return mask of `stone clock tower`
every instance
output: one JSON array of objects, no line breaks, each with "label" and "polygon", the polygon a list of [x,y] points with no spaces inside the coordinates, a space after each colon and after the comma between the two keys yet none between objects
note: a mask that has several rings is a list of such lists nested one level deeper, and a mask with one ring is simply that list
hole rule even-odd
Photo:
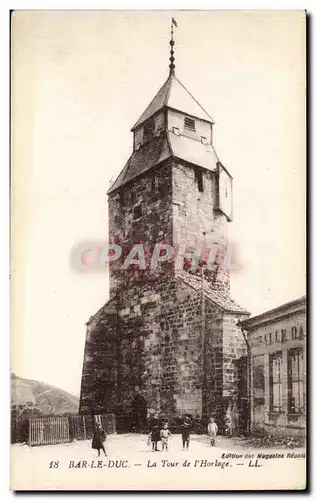
[{"label": "stone clock tower", "polygon": [[[109,239],[123,248],[122,258],[110,266],[110,300],[88,321],[81,391],[80,412],[99,411],[111,411],[120,415],[128,413],[136,386],[140,389],[149,410],[172,416],[179,416],[185,413],[204,415],[223,415],[229,405],[240,403],[240,377],[239,362],[247,352],[242,334],[237,325],[238,320],[250,315],[230,297],[229,271],[221,265],[218,254],[213,266],[206,266],[204,249],[215,243],[225,250],[227,243],[227,227],[232,218],[232,178],[217,156],[213,144],[214,121],[175,75],[174,43],[172,35],[169,77],[132,128],[133,138],[133,151],[124,168],[109,190]],[[124,268],[124,258],[135,245],[143,245],[147,265],[156,243],[171,245],[177,254],[185,249],[186,254],[203,252],[194,267],[188,254],[181,267],[175,257],[152,269],[135,264]]]}]

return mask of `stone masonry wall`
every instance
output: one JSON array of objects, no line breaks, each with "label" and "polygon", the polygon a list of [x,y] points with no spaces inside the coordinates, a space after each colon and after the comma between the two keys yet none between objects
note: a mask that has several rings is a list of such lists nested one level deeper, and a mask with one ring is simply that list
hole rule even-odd
[{"label": "stone masonry wall", "polygon": [[115,301],[112,301],[106,305],[91,318],[87,325],[87,329],[82,376],[79,413],[90,413],[92,409],[101,413],[112,412],[116,410],[117,365],[117,314]]},{"label": "stone masonry wall", "polygon": [[[109,241],[123,246],[123,254],[120,260],[110,264],[110,292],[112,296],[123,287],[128,288],[141,287],[145,281],[155,281],[160,268],[153,274],[141,269],[136,265],[131,265],[127,270],[120,270],[123,260],[135,244],[142,244],[145,250],[146,266],[149,262],[155,243],[168,243],[172,245],[172,170],[169,163],[156,169],[151,169],[137,180],[124,186],[118,191],[109,196]],[[142,214],[138,217],[138,206]]]},{"label": "stone masonry wall", "polygon": [[[135,181],[125,186],[109,196],[109,241],[123,246],[123,254],[121,259],[110,264],[110,291],[112,296],[123,286],[141,286],[144,281],[148,280],[155,281],[157,273],[161,267],[154,273],[149,273],[133,265],[129,269],[121,270],[122,262],[133,246],[138,243],[143,244],[145,249],[146,265],[148,267],[155,243],[167,243],[174,246],[176,255],[178,247],[184,245],[189,253],[214,243],[225,246],[227,242],[227,218],[216,211],[217,184],[216,173],[182,164],[175,164],[170,161],[165,165],[156,169],[152,169]],[[224,256],[217,253],[214,270],[206,270],[205,279],[209,281],[214,289],[221,290],[229,293],[230,287],[229,271],[222,266]],[[196,176],[196,169],[200,170],[203,180],[203,192],[199,191]],[[172,263],[162,266],[173,274]],[[141,214],[137,219],[136,209],[140,206]],[[200,257],[207,259],[207,253]]]},{"label": "stone masonry wall", "polygon": [[[130,308],[125,296],[124,303],[124,309],[120,314],[120,331],[122,341],[120,349],[120,370],[126,375],[121,381],[121,389],[120,400],[127,410],[134,392],[135,385],[139,385],[150,409],[174,416],[185,411],[201,414],[202,375],[201,354],[201,322],[200,315],[201,301],[199,296],[179,281],[173,278],[166,281],[156,281],[154,290],[147,282],[133,297]],[[138,350],[137,361],[131,366],[131,352]]]},{"label": "stone masonry wall", "polygon": [[[112,301],[112,310],[107,309],[92,320],[88,326],[87,340],[82,388],[81,411],[86,407],[91,406],[105,407],[121,414],[128,413],[136,385],[140,388],[147,401],[148,408],[172,416],[181,415],[186,412],[199,415],[217,412],[223,414],[222,406],[226,397],[234,393],[233,361],[244,352],[240,337],[236,333],[236,317],[224,315],[219,307],[207,300],[205,304],[205,361],[203,353],[203,343],[201,313],[201,295],[179,279],[173,278],[168,280],[156,281],[154,289],[150,282],[144,283],[142,289],[134,290],[134,294],[124,294],[122,302]],[[118,309],[118,316],[113,315],[114,303]]]},{"label": "stone masonry wall", "polygon": [[[224,400],[232,396],[235,388],[234,360],[245,351],[236,323],[239,315],[224,314],[223,310],[207,299],[205,303],[205,357],[203,351],[203,339],[201,309],[201,294],[175,276],[173,263],[161,265],[155,270],[142,270],[133,264],[129,269],[121,270],[122,260],[110,265],[110,301],[88,323],[81,393],[80,412],[98,408],[123,414],[128,412],[137,384],[145,397],[148,408],[172,416],[180,415],[186,412],[202,415],[216,411],[223,416]],[[148,249],[150,258],[154,243],[160,242],[179,245],[184,243],[188,249],[222,241],[226,237],[227,219],[216,212],[216,173],[203,171],[203,192],[199,191],[195,167],[170,162],[156,169],[152,169],[122,189],[109,195],[109,229],[110,241],[124,246],[124,259],[134,244],[141,243]],[[214,289],[229,293],[229,272],[221,268],[205,272],[205,279],[211,283]]]},{"label": "stone masonry wall", "polygon": [[247,355],[247,347],[241,329],[236,326],[238,321],[246,318],[248,316],[238,316],[226,313],[223,318],[223,398],[231,398],[236,395],[236,387],[238,374],[236,368],[236,360]]},{"label": "stone masonry wall", "polygon": [[[225,216],[220,214],[215,210],[217,197],[217,174],[200,168],[177,163],[173,167],[172,180],[173,225],[173,240],[175,245],[185,245],[193,250],[200,248],[206,248],[209,244],[227,245],[227,220]],[[213,271],[209,270],[204,276],[212,285],[216,289],[225,291],[229,293],[230,287],[229,271],[222,266]],[[203,192],[199,191],[198,183],[196,173],[199,171],[202,177],[203,187]],[[218,252],[215,264],[223,263],[223,256]],[[209,255],[205,254],[206,260]]]},{"label": "stone masonry wall", "polygon": [[157,282],[154,291],[148,283],[131,298],[124,297],[124,308],[118,304],[118,315],[117,322],[110,312],[101,312],[92,320],[88,326],[83,375],[80,411],[86,411],[91,407],[105,407],[125,415],[129,410],[136,384],[140,387],[150,409],[174,416],[186,412],[202,414],[202,384],[203,380],[201,324],[201,298],[197,293],[177,279],[170,279],[169,281]]},{"label": "stone masonry wall", "polygon": [[242,314],[230,313],[211,307],[207,304],[206,309],[206,339],[207,345],[206,350],[207,354],[206,373],[206,384],[205,413],[214,415],[219,424],[223,427],[226,411],[229,405],[237,395],[240,374],[239,374],[237,361],[247,354],[247,349],[245,341],[241,331],[236,325],[239,320],[243,319]]},{"label": "stone masonry wall", "polygon": [[208,301],[205,308],[206,312],[206,351],[207,353],[205,369],[206,387],[206,393],[205,412],[212,413],[214,409],[215,402],[221,401],[223,390],[223,312],[221,309],[212,307]]}]

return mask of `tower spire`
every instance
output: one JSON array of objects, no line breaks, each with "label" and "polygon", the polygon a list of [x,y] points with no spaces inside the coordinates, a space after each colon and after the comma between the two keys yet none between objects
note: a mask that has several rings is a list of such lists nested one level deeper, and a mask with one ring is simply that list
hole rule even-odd
[{"label": "tower spire", "polygon": [[174,52],[173,48],[175,44],[173,36],[174,34],[174,26],[178,27],[177,23],[173,17],[172,16],[171,25],[171,38],[169,43],[170,45],[170,56],[169,61],[170,59],[169,69],[170,67],[170,71],[169,75],[174,74],[175,66],[174,61],[175,63]]}]

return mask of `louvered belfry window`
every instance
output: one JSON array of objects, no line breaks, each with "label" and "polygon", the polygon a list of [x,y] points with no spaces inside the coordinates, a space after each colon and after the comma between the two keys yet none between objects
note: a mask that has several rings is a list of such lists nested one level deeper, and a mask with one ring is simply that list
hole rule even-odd
[{"label": "louvered belfry window", "polygon": [[187,117],[185,117],[184,120],[184,127],[189,130],[194,131],[195,131],[195,120],[191,118]]}]

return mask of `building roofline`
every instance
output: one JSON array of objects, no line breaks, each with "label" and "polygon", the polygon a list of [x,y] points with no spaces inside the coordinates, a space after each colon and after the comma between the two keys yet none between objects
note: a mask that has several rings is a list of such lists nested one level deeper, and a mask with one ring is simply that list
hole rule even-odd
[{"label": "building roofline", "polygon": [[89,320],[84,324],[87,326],[88,326],[94,318],[102,312],[113,300],[117,298],[117,294],[115,294],[106,301],[97,311],[94,315],[90,316]]},{"label": "building roofline", "polygon": [[[209,121],[214,124],[215,122],[213,119],[205,109],[197,100],[192,94],[184,85],[179,79],[175,77],[176,78],[178,82],[191,97],[204,112],[209,118]],[[207,121],[206,119],[205,121]]]},{"label": "building roofline", "polygon": [[163,106],[156,111],[151,115],[149,116],[143,121],[137,125],[136,123],[130,130],[132,132],[133,132],[141,126],[142,126],[149,120],[153,118],[159,114],[163,112],[164,112],[165,109],[168,109],[168,106],[164,104]]},{"label": "building roofline", "polygon": [[[136,176],[129,179],[125,182],[121,184],[113,189],[110,187],[106,194],[109,196],[120,190],[122,187],[127,185],[132,182],[136,179],[138,179],[142,176],[149,172],[157,169],[157,170],[169,162],[170,162],[174,161],[174,157],[175,156],[171,155],[170,156],[162,160],[158,163],[152,167],[145,170],[141,172],[137,175]],[[119,176],[118,176],[116,180],[115,180],[112,185],[113,187],[115,183]],[[131,157],[130,157],[128,161],[129,161]]]},{"label": "building roofline", "polygon": [[239,326],[243,329],[247,331],[252,330],[257,327],[289,316],[299,312],[306,311],[306,296],[303,296],[298,299],[292,301],[260,314],[239,322]]},{"label": "building roofline", "polygon": [[[204,296],[206,300],[207,300],[214,304],[223,311],[226,311],[224,312],[243,316],[249,316],[250,312],[240,306],[234,301],[232,302],[235,302],[235,307],[232,307],[232,305],[228,305],[226,306],[222,304],[217,300],[216,301],[216,297],[211,297],[210,295],[210,291],[205,290]],[[188,286],[196,292],[201,294],[201,290],[194,287],[194,285],[184,278],[186,276],[181,273],[177,273],[176,277],[186,285]],[[238,308],[240,309],[236,309],[236,305]]]},{"label": "building roofline", "polygon": [[[132,132],[140,126],[146,121],[153,116],[159,111],[166,107],[170,109],[173,109],[187,115],[213,124],[215,123],[213,119],[201,104],[197,100],[192,94],[176,76],[174,73],[170,73],[167,79],[164,83],[159,89],[144,111],[138,119],[131,129]],[[182,109],[177,109],[169,105],[169,101],[172,84],[174,80],[179,84],[195,103],[202,111],[205,116],[204,118],[199,117],[189,113]],[[151,107],[152,107],[156,100],[161,98],[156,96],[165,88],[165,95],[162,95],[163,98],[158,109],[154,113],[150,112]]]}]

